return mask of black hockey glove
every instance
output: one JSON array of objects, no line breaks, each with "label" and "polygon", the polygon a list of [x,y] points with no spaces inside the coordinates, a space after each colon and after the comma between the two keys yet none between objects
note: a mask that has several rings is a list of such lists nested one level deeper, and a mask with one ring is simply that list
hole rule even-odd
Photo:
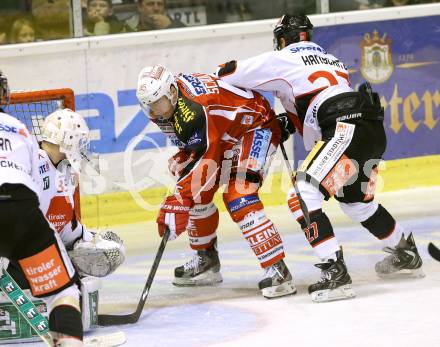
[{"label": "black hockey glove", "polygon": [[281,113],[276,116],[279,126],[281,130],[281,137],[280,142],[282,143],[286,141],[290,136],[290,135],[295,133],[295,127],[294,125],[288,116],[287,113]]}]

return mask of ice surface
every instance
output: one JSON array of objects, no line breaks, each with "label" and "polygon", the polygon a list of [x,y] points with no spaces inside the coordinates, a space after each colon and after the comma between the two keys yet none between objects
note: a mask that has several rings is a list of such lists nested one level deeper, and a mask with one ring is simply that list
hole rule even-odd
[{"label": "ice surface", "polygon": [[[359,225],[349,222],[333,203],[326,207],[329,216],[335,223],[335,232],[344,249],[345,258],[357,295],[355,299],[326,303],[312,303],[307,292],[307,286],[319,278],[319,271],[312,265],[318,261],[284,206],[267,209],[268,214],[279,227],[285,246],[287,264],[293,274],[298,294],[290,297],[268,300],[263,298],[256,287],[263,273],[255,257],[235,226],[223,214],[218,234],[220,257],[224,282],[216,287],[192,288],[176,288],[171,283],[174,269],[192,256],[184,238],[169,243],[159,268],[143,313],[138,324],[99,329],[95,335],[120,329],[126,332],[128,340],[126,346],[181,346],[185,347],[206,346],[316,346],[358,347],[365,346],[440,346],[439,314],[440,310],[440,263],[430,258],[425,248],[430,240],[440,246],[440,189],[432,188],[380,195],[385,205],[408,231],[413,231],[418,248],[424,261],[425,279],[382,280],[377,277],[373,265],[387,255],[380,249],[384,246]],[[136,306],[159,242],[152,222],[121,228],[120,232],[126,240],[128,255],[126,263],[107,279],[101,297],[101,312],[110,313],[132,312]]]}]

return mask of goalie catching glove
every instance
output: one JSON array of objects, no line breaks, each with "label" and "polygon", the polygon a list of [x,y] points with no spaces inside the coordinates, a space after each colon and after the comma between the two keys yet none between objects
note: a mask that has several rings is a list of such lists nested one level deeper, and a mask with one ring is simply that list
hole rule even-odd
[{"label": "goalie catching glove", "polygon": [[102,233],[88,231],[83,233],[83,238],[75,243],[72,250],[68,252],[73,263],[81,276],[87,275],[97,277],[103,277],[108,275],[115,271],[123,262],[125,259],[125,250],[121,238],[115,233],[109,230]]},{"label": "goalie catching glove", "polygon": [[159,235],[162,237],[164,233],[167,226],[169,227],[170,233],[169,240],[174,240],[178,236],[185,231],[189,220],[189,211],[192,206],[192,201],[189,199],[177,197],[173,195],[172,196],[168,196],[162,204],[157,220]]}]

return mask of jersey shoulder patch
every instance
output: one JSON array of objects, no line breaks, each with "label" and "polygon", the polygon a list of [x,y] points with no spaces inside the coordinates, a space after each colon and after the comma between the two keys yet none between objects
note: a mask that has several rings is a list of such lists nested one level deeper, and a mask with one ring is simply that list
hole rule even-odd
[{"label": "jersey shoulder patch", "polygon": [[195,98],[204,95],[214,94],[218,94],[219,90],[217,82],[215,77],[210,75],[199,73],[192,74],[187,74],[189,75],[181,74],[178,79],[178,82],[182,87],[188,95],[190,97]]}]

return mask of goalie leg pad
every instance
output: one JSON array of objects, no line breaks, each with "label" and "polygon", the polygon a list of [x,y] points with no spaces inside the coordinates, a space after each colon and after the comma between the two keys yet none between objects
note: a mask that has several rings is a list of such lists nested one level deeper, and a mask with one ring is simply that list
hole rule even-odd
[{"label": "goalie leg pad", "polygon": [[92,277],[85,277],[81,279],[81,301],[80,299],[82,319],[84,331],[92,330],[98,328],[98,314],[99,294],[99,290],[102,286],[102,281],[100,278]]},{"label": "goalie leg pad", "polygon": [[95,233],[91,241],[80,240],[74,244],[73,251],[69,251],[69,256],[80,274],[84,276],[104,277],[112,273],[122,264],[125,259],[125,250],[121,240],[113,231],[107,231],[103,233]]},{"label": "goalie leg pad", "polygon": [[318,257],[322,260],[324,260],[335,254],[340,248],[339,244],[335,237],[331,223],[326,214],[320,209],[318,210],[309,212],[310,220],[310,227],[307,227],[304,217],[300,219],[299,222],[304,232],[307,239]]},{"label": "goalie leg pad", "polygon": [[195,250],[205,250],[212,246],[215,240],[219,221],[219,213],[217,208],[213,202],[206,204],[196,204],[190,211],[190,216],[187,231],[189,238],[191,248]]}]

